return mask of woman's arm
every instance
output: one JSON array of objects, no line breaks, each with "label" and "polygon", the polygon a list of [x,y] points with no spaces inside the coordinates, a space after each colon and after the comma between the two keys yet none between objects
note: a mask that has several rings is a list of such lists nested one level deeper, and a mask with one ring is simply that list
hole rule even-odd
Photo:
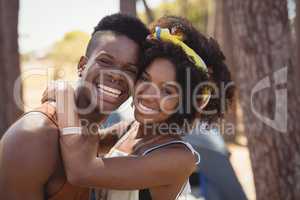
[{"label": "woman's arm", "polygon": [[98,155],[103,155],[107,154],[110,150],[117,142],[128,129],[131,124],[131,122],[129,121],[122,121],[118,123],[113,125],[110,127],[103,129],[100,130],[99,135],[100,136],[99,143]]},{"label": "woman's arm", "polygon": [[168,185],[176,183],[183,183],[192,172],[194,169],[194,158],[190,151],[182,148],[168,148],[157,151],[142,157],[125,157],[103,158],[96,158],[95,151],[92,146],[96,146],[98,144],[91,138],[84,138],[84,136],[74,135],[76,136],[67,136],[60,139],[64,163],[68,181],[72,184],[87,187],[96,187],[125,190],[134,189],[150,188],[164,185]]},{"label": "woman's arm", "polygon": [[[186,181],[187,177],[191,174],[195,167],[195,162],[193,154],[188,150],[184,148],[165,148],[154,152],[146,156],[138,157],[125,157],[103,158],[97,158],[97,151],[99,143],[99,137],[94,135],[84,134],[75,134],[73,135],[61,135],[60,142],[65,169],[68,180],[71,184],[88,187],[97,187],[115,189],[139,189],[179,183]],[[65,106],[58,106],[58,108],[68,108],[68,111],[58,114],[58,120],[61,128],[78,126],[78,119],[74,110],[71,106],[74,99],[60,97],[70,92],[63,90],[58,90],[57,98],[57,104],[61,104],[62,100]]]}]

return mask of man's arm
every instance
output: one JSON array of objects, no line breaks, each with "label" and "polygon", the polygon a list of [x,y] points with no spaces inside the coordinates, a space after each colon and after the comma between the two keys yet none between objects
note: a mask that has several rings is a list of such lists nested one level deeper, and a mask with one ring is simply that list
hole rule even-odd
[{"label": "man's arm", "polygon": [[25,115],[11,126],[6,132],[0,142],[0,199],[13,200],[13,199],[20,200],[18,199],[29,200],[42,200],[44,197],[44,186],[55,169],[59,161],[58,131],[52,122],[44,115],[38,112],[32,112]]}]

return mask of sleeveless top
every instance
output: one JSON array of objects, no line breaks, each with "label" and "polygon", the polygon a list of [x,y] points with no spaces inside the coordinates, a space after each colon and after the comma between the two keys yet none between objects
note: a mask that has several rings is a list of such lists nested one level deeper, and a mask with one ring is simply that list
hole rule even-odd
[{"label": "sleeveless top", "polygon": [[[79,187],[71,185],[71,184],[66,181],[58,192],[50,196],[45,195],[45,199],[50,200],[88,200],[89,198],[90,189],[88,188]],[[57,128],[59,130],[57,122],[55,106],[53,104],[52,106],[50,102],[45,102],[38,108],[34,110],[28,112],[25,114],[32,112],[39,112],[43,114],[51,121],[52,121]]]},{"label": "sleeveless top", "polygon": [[[105,189],[101,189],[96,193],[94,193],[94,198],[91,200],[147,200],[151,200],[151,195],[149,191],[149,189],[140,190],[121,190]],[[194,150],[194,148],[187,142],[186,142],[179,140],[174,140],[161,144],[157,145],[148,149],[143,152],[140,156],[145,156],[150,153],[158,149],[175,144],[182,144],[186,146],[192,153],[193,155],[197,156],[197,159],[196,164],[199,164],[200,160],[200,156],[198,152]],[[191,190],[188,178],[185,183],[182,186],[175,199],[176,200],[186,200],[189,193],[191,193]],[[117,157],[134,156],[138,156],[136,155],[128,155],[128,153],[119,150],[114,147],[113,147],[109,153],[104,157],[108,158]],[[125,140],[126,138],[125,139],[121,138],[120,140]],[[124,137],[125,133],[123,136]]]}]

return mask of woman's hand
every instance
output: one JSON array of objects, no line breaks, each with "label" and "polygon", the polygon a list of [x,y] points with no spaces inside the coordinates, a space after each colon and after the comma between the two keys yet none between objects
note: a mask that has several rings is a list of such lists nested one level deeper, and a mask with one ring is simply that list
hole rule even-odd
[{"label": "woman's hand", "polygon": [[42,96],[41,103],[44,103],[48,101],[55,102],[56,100],[56,83],[58,82],[51,82],[47,87],[43,93]]},{"label": "woman's hand", "polygon": [[67,128],[70,127],[79,127],[80,125],[78,115],[76,112],[76,108],[74,94],[74,90],[72,86],[66,82],[64,81],[56,81],[48,85],[46,89],[43,93],[41,101],[43,103],[48,102],[46,101],[56,102],[56,109],[59,127],[61,129]]},{"label": "woman's hand", "polygon": [[65,82],[61,81],[57,83],[55,89],[55,97],[56,101],[58,124],[60,129],[62,129],[70,127],[80,127],[80,123],[78,115],[76,112],[76,107],[75,102],[74,91],[73,87]]},{"label": "woman's hand", "polygon": [[[88,134],[88,130],[80,127],[80,123],[78,115],[76,111],[75,101],[74,94],[74,89],[69,85],[65,82],[60,81],[56,84],[55,91],[56,110],[61,137],[60,138],[60,145],[65,169],[68,180],[77,180],[78,176],[78,172],[84,171],[89,164],[96,159],[97,155],[99,136],[97,135]],[[86,134],[83,134],[84,131]]]}]

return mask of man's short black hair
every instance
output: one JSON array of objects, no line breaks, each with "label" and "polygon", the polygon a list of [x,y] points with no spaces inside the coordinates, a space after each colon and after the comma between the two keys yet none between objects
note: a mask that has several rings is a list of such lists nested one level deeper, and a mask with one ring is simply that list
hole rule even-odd
[{"label": "man's short black hair", "polygon": [[123,35],[127,37],[137,43],[139,47],[143,47],[142,46],[147,36],[148,34],[149,36],[149,31],[145,24],[142,21],[135,17],[130,15],[117,13],[118,14],[115,14],[109,15],[101,19],[101,20],[94,29],[93,33],[92,34],[92,38],[89,43],[87,50],[87,56],[91,50],[93,41],[93,37],[97,31],[110,31],[117,34]]}]

